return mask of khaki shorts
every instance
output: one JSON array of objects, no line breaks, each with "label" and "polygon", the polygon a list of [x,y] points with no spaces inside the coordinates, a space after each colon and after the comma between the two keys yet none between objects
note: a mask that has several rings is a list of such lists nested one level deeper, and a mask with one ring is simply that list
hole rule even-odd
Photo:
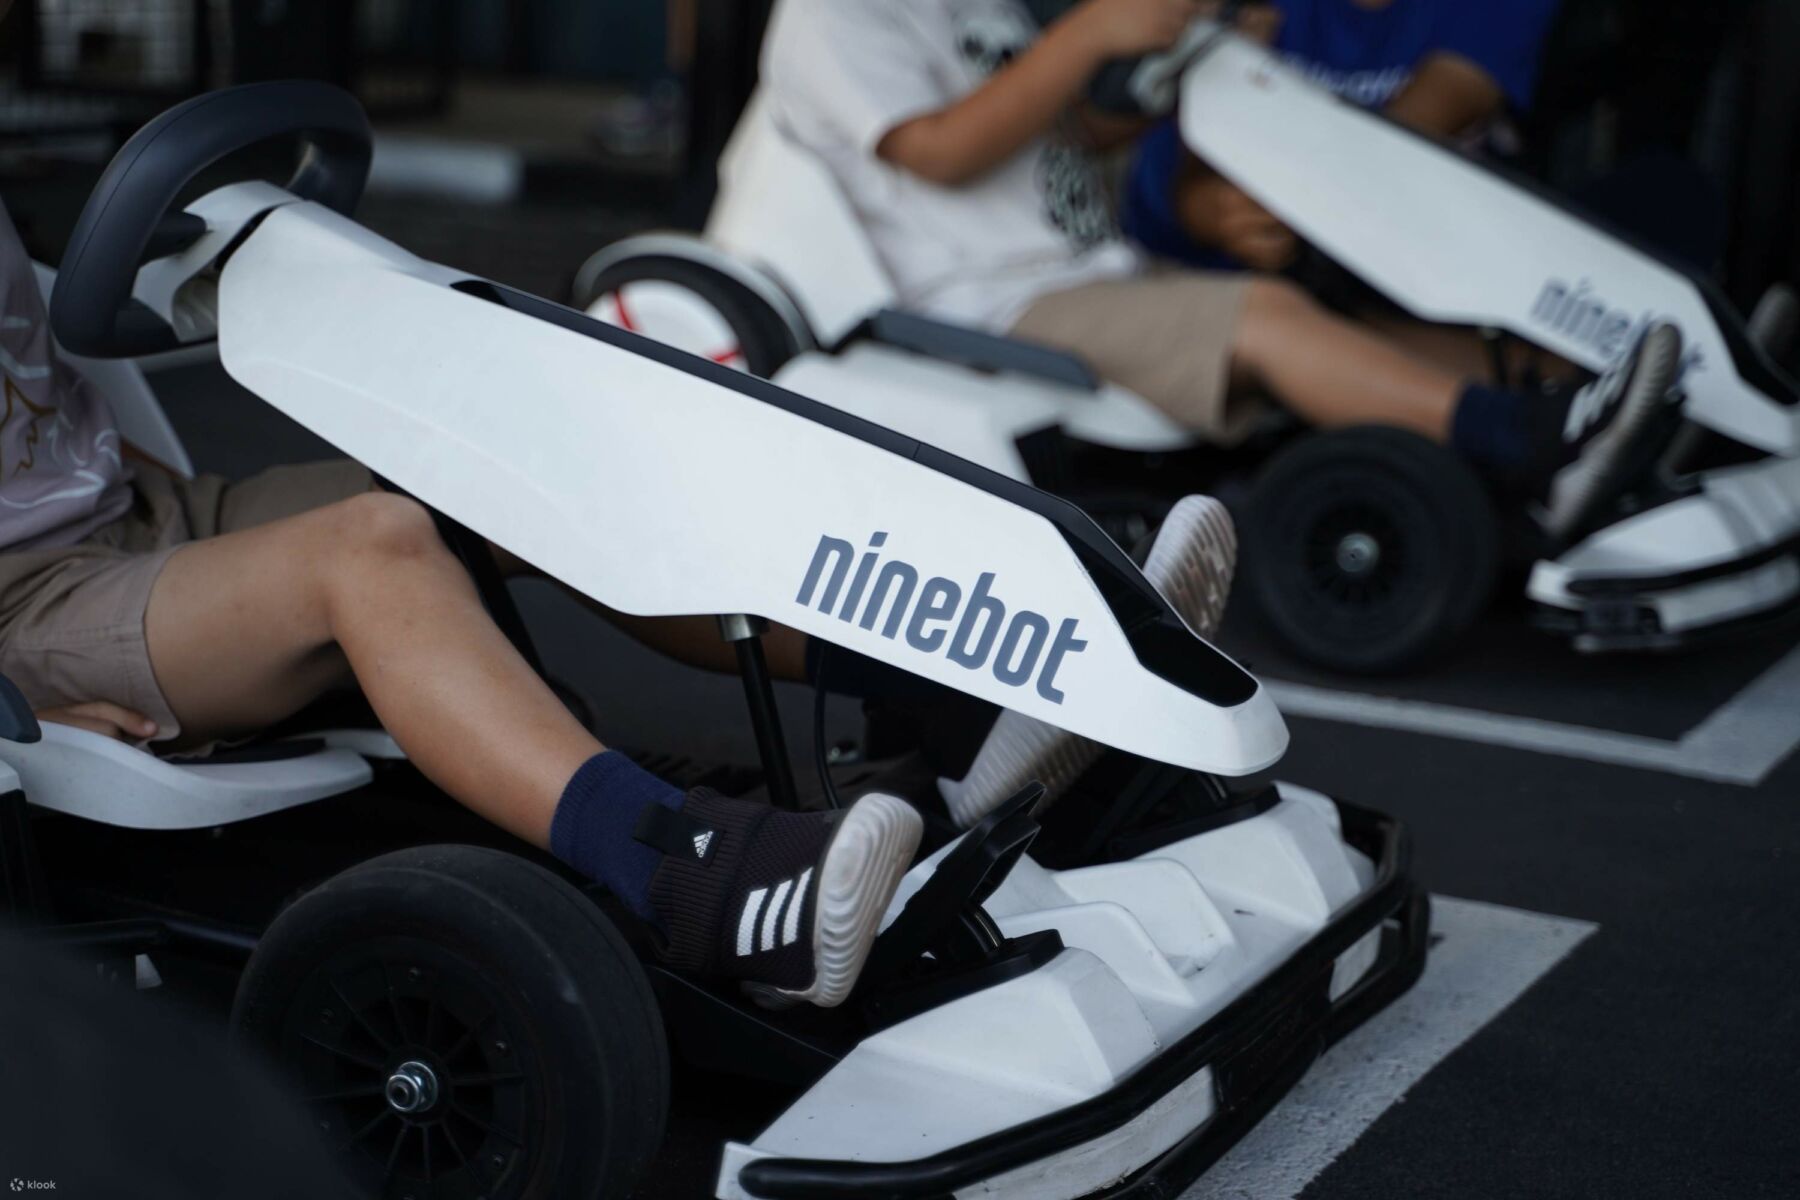
[{"label": "khaki shorts", "polygon": [[1248,281],[1243,275],[1185,270],[1166,270],[1134,278],[1096,282],[1041,297],[1030,306],[1011,331],[1014,336],[1075,353],[1104,378],[1137,394],[1179,423],[1220,444],[1234,444],[1249,433],[1264,409],[1260,398],[1233,392],[1230,384],[1232,350],[1246,300]]},{"label": "khaki shorts", "polygon": [[183,544],[249,528],[320,507],[372,489],[374,479],[364,467],[346,460],[276,468],[236,484],[211,475],[184,481],[151,467],[138,468],[132,509],[77,546],[0,554],[0,672],[14,680],[35,709],[106,700],[147,715],[159,725],[158,741],[176,737],[180,727],[154,677],[145,638],[145,617],[152,588],[165,563]]}]

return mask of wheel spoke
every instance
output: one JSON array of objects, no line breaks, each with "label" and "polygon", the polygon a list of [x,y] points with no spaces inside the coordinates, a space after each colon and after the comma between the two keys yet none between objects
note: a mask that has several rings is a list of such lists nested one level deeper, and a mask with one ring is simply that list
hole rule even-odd
[{"label": "wheel spoke", "polygon": [[394,1116],[393,1111],[385,1106],[380,1110],[342,1144],[339,1150],[347,1150],[374,1131],[386,1120]]},{"label": "wheel spoke", "polygon": [[302,1039],[338,1057],[373,1071],[380,1071],[384,1069],[383,1064],[379,1061],[327,1042],[311,1034],[303,1034]]},{"label": "wheel spoke", "polygon": [[392,1041],[376,1030],[363,1014],[359,1007],[351,1003],[334,979],[330,984],[334,993],[358,1026],[381,1048],[384,1053],[393,1050]]},{"label": "wheel spoke", "polygon": [[516,1148],[522,1148],[522,1141],[475,1115],[464,1106],[453,1101],[452,1107],[454,1111],[489,1136],[496,1137],[507,1142]]},{"label": "wheel spoke", "polygon": [[440,1127],[442,1131],[449,1150],[456,1159],[458,1165],[466,1165],[469,1161],[468,1155],[464,1152],[454,1132],[452,1121],[445,1120]]},{"label": "wheel spoke", "polygon": [[384,1095],[385,1080],[372,1083],[355,1085],[327,1092],[313,1094],[306,1097],[307,1103],[325,1103],[349,1099],[365,1098]]},{"label": "wheel spoke", "polygon": [[478,1031],[478,1025],[470,1025],[453,1046],[443,1054],[442,1058],[446,1065],[450,1064],[466,1047]]},{"label": "wheel spoke", "polygon": [[411,1132],[412,1126],[403,1123],[395,1139],[385,1164],[384,1173],[388,1178],[392,1176],[397,1159]]},{"label": "wheel spoke", "polygon": [[411,1038],[400,1002],[396,994],[393,982],[388,973],[392,968],[384,966],[383,973],[386,990],[387,1005],[394,1021],[401,1043],[411,1043]]},{"label": "wheel spoke", "polygon": [[524,1079],[523,1074],[516,1072],[509,1073],[488,1073],[452,1076],[451,1081],[456,1087],[481,1087],[520,1082]]},{"label": "wheel spoke", "polygon": [[428,1186],[433,1178],[432,1165],[432,1126],[426,1125],[421,1127],[423,1175],[425,1181]]}]

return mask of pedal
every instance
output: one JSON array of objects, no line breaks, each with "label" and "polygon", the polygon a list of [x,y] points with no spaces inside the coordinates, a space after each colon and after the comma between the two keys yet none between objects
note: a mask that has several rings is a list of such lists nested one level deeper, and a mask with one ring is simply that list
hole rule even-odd
[{"label": "pedal", "polygon": [[1016,939],[1005,938],[982,904],[999,888],[1036,838],[1040,828],[1032,814],[1045,793],[1042,785],[1033,783],[1001,804],[959,840],[875,944],[862,977],[863,1002],[872,1024],[879,1027],[1039,968],[1063,950],[1061,937],[1052,930]]}]

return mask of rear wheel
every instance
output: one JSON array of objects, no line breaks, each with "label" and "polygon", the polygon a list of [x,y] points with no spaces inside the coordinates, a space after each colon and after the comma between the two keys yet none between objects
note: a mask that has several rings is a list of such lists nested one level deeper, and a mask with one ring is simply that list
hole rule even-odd
[{"label": "rear wheel", "polygon": [[696,355],[766,379],[801,350],[794,333],[764,299],[739,282],[713,269],[681,258],[653,256],[623,260],[601,272],[577,301],[594,318]]},{"label": "rear wheel", "polygon": [[1392,673],[1413,667],[1466,632],[1488,600],[1499,565],[1499,530],[1492,502],[1475,476],[1450,454],[1418,436],[1395,429],[1368,427],[1308,436],[1274,458],[1255,485],[1246,515],[1244,556],[1251,597],[1259,617],[1286,647],[1305,661],[1337,671],[1358,674]]},{"label": "rear wheel", "polygon": [[618,933],[596,907],[563,879],[512,854],[472,847],[440,845],[391,854],[350,869],[303,896],[272,922],[241,979],[232,1021],[239,1041],[269,1053],[299,1089],[325,1139],[339,1151],[358,1195],[397,1200],[522,1200],[539,1197],[611,1198],[627,1195],[660,1143],[667,1102],[668,1068],[663,1029],[646,977]]}]

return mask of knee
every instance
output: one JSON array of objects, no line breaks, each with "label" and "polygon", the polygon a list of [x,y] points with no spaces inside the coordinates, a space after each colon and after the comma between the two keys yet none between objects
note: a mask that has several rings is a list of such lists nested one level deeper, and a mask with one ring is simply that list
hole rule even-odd
[{"label": "knee", "polygon": [[1304,348],[1308,324],[1321,312],[1316,302],[1301,288],[1285,279],[1271,276],[1257,276],[1248,281],[1234,357],[1237,364],[1259,374],[1264,364],[1282,355],[1291,355]]},{"label": "knee", "polygon": [[326,532],[331,545],[346,556],[380,562],[449,554],[429,510],[409,497],[383,492],[372,492],[356,496],[332,506],[326,513]]},{"label": "knee", "polygon": [[1255,276],[1247,284],[1246,307],[1247,323],[1288,324],[1307,317],[1319,310],[1317,304],[1305,290],[1286,279],[1274,276]]}]

